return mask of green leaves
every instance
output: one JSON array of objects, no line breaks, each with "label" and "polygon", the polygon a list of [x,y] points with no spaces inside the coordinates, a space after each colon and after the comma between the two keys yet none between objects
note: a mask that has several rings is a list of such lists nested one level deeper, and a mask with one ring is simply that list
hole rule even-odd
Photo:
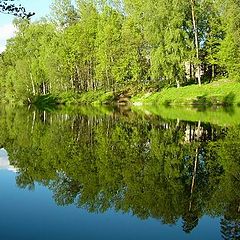
[{"label": "green leaves", "polygon": [[68,92],[77,94],[90,91],[111,91],[115,92],[133,88],[147,88],[151,86],[158,90],[165,86],[179,86],[191,83],[202,77],[208,81],[222,75],[228,75],[232,78],[238,78],[240,69],[239,42],[239,6],[235,0],[228,0],[228,4],[221,1],[208,0],[198,1],[180,0],[160,1],[147,0],[106,1],[80,0],[73,3],[69,0],[55,0],[52,6],[51,17],[35,23],[31,23],[27,20],[15,20],[15,24],[18,30],[16,37],[8,41],[7,49],[2,55],[0,70],[2,93],[5,97],[23,101],[35,95],[53,94],[57,95],[64,94]]}]

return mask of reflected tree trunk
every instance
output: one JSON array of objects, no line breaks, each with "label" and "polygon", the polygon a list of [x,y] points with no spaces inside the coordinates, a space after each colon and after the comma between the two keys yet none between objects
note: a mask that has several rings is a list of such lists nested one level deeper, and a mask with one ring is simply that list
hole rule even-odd
[{"label": "reflected tree trunk", "polygon": [[37,112],[33,111],[33,115],[32,124],[31,133],[33,133],[34,129],[35,122],[36,118],[36,113]]},{"label": "reflected tree trunk", "polygon": [[192,198],[194,190],[196,180],[197,170],[198,159],[199,151],[198,147],[197,146],[196,151],[194,163],[194,167],[192,177],[191,189],[190,194],[191,192],[190,196],[189,211],[191,211],[192,205]]},{"label": "reflected tree trunk", "polygon": [[46,111],[43,111],[43,121],[45,124],[46,120]]},{"label": "reflected tree trunk", "polygon": [[201,121],[198,121],[198,125],[196,135],[196,140],[199,140],[201,136],[201,130],[200,132],[201,128]]}]

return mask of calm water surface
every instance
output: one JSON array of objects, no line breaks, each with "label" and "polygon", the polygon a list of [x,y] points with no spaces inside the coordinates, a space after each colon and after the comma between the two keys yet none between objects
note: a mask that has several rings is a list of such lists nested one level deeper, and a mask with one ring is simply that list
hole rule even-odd
[{"label": "calm water surface", "polygon": [[[83,108],[50,112],[27,109],[15,109],[3,106],[0,110],[0,194],[1,198],[0,239],[130,239],[240,239],[240,123],[227,120],[237,118],[231,111],[213,112],[212,122],[208,117],[204,120],[204,113],[192,112],[183,116],[187,119],[176,118],[176,109],[171,111],[172,117],[163,111],[164,115],[145,109],[141,111],[131,110],[111,111],[107,109],[95,109]],[[215,115],[222,116],[222,121],[216,123],[214,119]],[[206,117],[212,114],[206,111]]]}]

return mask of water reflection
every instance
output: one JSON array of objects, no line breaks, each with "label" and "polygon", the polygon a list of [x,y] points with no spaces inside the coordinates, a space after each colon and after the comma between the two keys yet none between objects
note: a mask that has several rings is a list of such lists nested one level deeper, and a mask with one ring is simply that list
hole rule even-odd
[{"label": "water reflection", "polygon": [[10,163],[8,157],[7,151],[3,148],[1,148],[0,151],[0,170],[6,170],[14,172],[17,172],[17,170],[14,166],[10,165]]},{"label": "water reflection", "polygon": [[78,207],[86,209],[90,212],[104,212],[110,209],[127,213],[129,212],[141,219],[155,218],[165,224],[175,224],[182,218],[182,230],[190,234],[198,225],[199,220],[205,215],[221,217],[221,228],[222,236],[226,239],[238,239],[240,232],[240,126],[229,127],[214,125],[200,121],[196,122],[187,122],[178,120],[166,120],[159,116],[149,115],[139,116],[130,112],[124,115],[108,111],[90,115],[86,110],[73,113],[60,112],[50,113],[21,109],[15,110],[6,108],[1,110],[0,130],[0,143],[8,152],[10,163],[19,172],[16,179],[17,185],[21,188],[34,189],[36,183],[46,186],[53,192],[53,198],[58,205],[74,204]]}]

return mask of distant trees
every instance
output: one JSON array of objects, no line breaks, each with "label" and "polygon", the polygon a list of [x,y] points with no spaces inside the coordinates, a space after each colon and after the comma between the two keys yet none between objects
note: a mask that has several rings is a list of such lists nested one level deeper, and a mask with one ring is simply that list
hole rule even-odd
[{"label": "distant trees", "polygon": [[76,0],[74,6],[70,0],[55,0],[52,6],[52,12],[49,20],[31,23],[25,19],[15,22],[18,32],[15,38],[9,40],[6,51],[2,54],[0,64],[0,78],[3,95],[25,100],[35,95],[52,93],[57,95],[66,94],[73,94],[96,90],[115,91],[132,87],[149,87],[158,89],[167,85],[180,86],[195,82],[199,84],[203,81],[209,81],[223,75],[238,79],[239,73],[239,54],[238,21],[240,5],[234,0],[223,1],[219,0],[178,0],[162,1],[144,0],[105,1],[83,0]]}]

